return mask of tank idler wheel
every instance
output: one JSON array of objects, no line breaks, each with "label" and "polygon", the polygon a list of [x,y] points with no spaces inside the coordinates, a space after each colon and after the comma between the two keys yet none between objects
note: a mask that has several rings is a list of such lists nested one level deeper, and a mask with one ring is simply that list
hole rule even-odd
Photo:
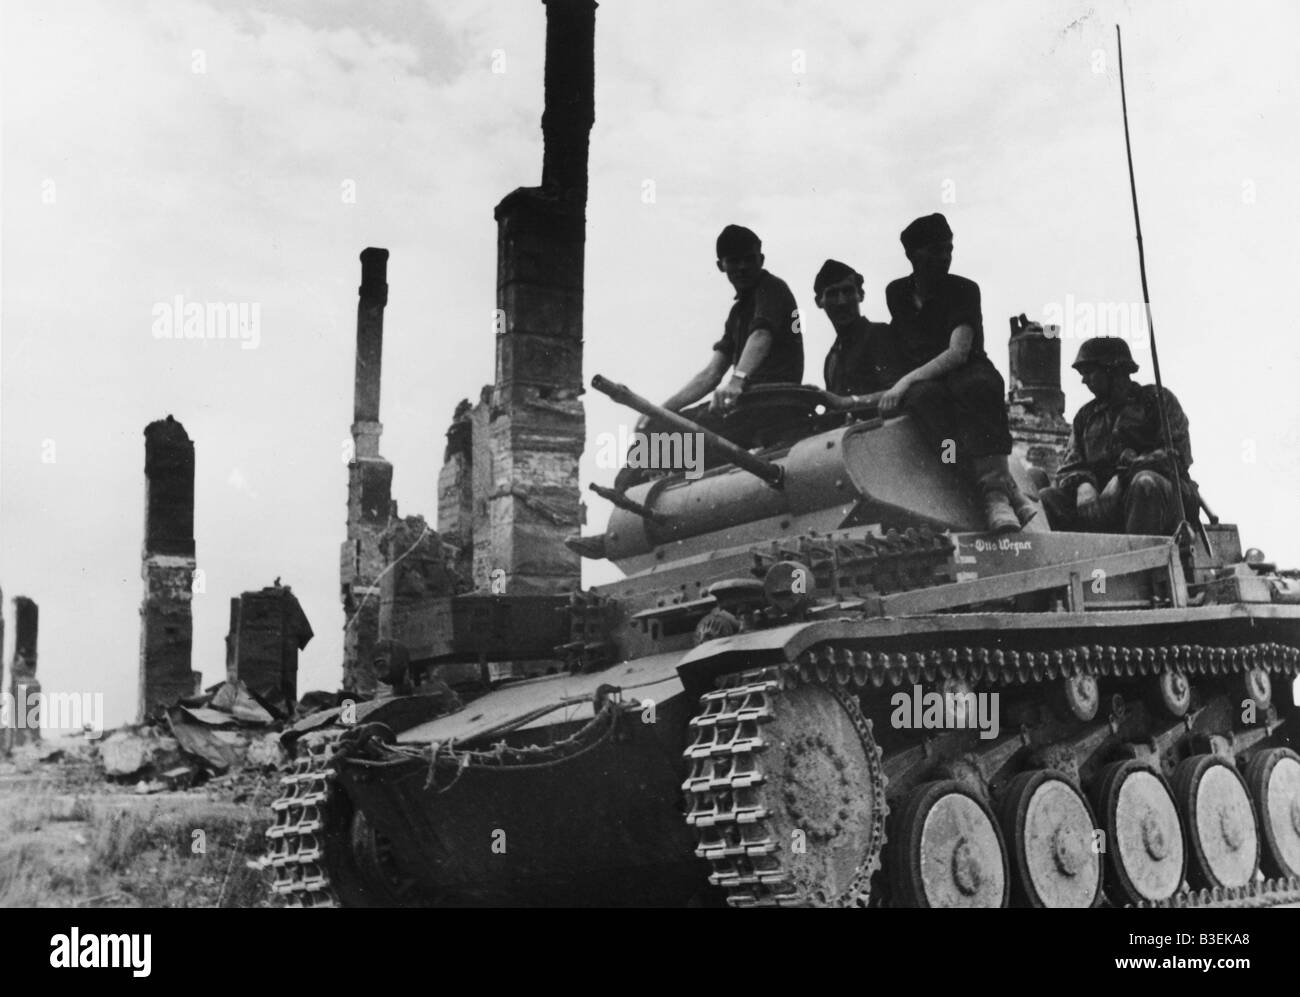
[{"label": "tank idler wheel", "polygon": [[1247,767],[1246,781],[1254,800],[1259,818],[1262,843],[1261,865],[1269,877],[1300,877],[1300,755],[1288,748],[1271,748],[1257,754]]},{"label": "tank idler wheel", "polygon": [[1173,896],[1181,886],[1187,862],[1177,806],[1166,779],[1138,761],[1128,760],[1109,765],[1099,773],[1093,807],[1105,833],[1107,891],[1116,905],[1165,900]]},{"label": "tank idler wheel", "polygon": [[1186,675],[1176,671],[1163,671],[1149,680],[1147,703],[1163,718],[1178,720],[1186,715],[1191,703],[1191,685]]},{"label": "tank idler wheel", "polygon": [[902,907],[1006,907],[1009,899],[1006,851],[1000,830],[988,805],[964,785],[953,780],[922,784],[910,794],[890,837],[893,854],[893,904]]},{"label": "tank idler wheel", "polygon": [[1246,784],[1234,766],[1220,755],[1203,754],[1190,757],[1179,764],[1173,776],[1174,793],[1185,826],[1190,859],[1187,879],[1194,888],[1233,888],[1250,884],[1259,865],[1258,829]]},{"label": "tank idler wheel", "polygon": [[1099,690],[1096,678],[1090,674],[1077,674],[1060,679],[1055,698],[1058,710],[1063,716],[1084,722],[1089,722],[1096,716],[1100,702]]},{"label": "tank idler wheel", "polygon": [[1012,897],[1017,905],[1039,908],[1092,907],[1100,901],[1102,879],[1101,852],[1094,844],[1095,819],[1086,798],[1062,775],[1049,769],[1020,774],[1010,780],[1001,794],[1000,821],[1009,854]]}]

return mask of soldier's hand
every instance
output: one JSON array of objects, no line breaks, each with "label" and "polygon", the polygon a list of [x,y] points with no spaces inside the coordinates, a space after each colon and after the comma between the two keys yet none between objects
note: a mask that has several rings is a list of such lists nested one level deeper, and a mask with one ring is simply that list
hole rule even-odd
[{"label": "soldier's hand", "polygon": [[893,416],[901,406],[906,392],[911,385],[906,379],[901,379],[881,396],[879,403],[879,413],[882,417]]},{"label": "soldier's hand", "polygon": [[1122,486],[1120,476],[1116,474],[1101,492],[1097,504],[1102,517],[1108,517],[1118,508],[1122,495]]},{"label": "soldier's hand", "polygon": [[744,383],[733,378],[716,391],[710,407],[712,412],[726,414],[734,409],[736,402],[743,390]]},{"label": "soldier's hand", "polygon": [[1079,485],[1076,492],[1076,509],[1081,519],[1089,523],[1096,523],[1102,519],[1102,511],[1097,490],[1092,484],[1085,482]]}]

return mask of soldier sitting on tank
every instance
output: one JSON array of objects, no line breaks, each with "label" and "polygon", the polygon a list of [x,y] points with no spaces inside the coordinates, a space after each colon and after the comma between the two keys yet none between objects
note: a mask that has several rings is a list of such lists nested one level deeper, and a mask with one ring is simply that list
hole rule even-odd
[{"label": "soldier sitting on tank", "polygon": [[851,405],[861,396],[885,391],[895,383],[900,372],[891,325],[873,322],[862,315],[860,306],[865,297],[862,276],[845,263],[827,259],[813,281],[816,305],[824,311],[835,329],[836,339],[824,361],[824,378],[827,391],[838,397],[844,405]]},{"label": "soldier sitting on tank", "polygon": [[953,234],[943,214],[934,214],[914,220],[900,235],[914,273],[890,283],[885,290],[904,373],[881,399],[880,412],[884,416],[905,412],[917,422],[939,459],[955,463],[975,484],[982,496],[988,529],[999,532],[1017,531],[1035,516],[1035,506],[1022,496],[1007,466],[1012,444],[1007,415],[1004,380],[984,351],[980,292],[977,283],[950,273]]},{"label": "soldier sitting on tank", "polygon": [[[1056,485],[1039,493],[1053,529],[1170,536],[1179,524],[1171,454],[1164,442],[1156,386],[1135,384],[1130,375],[1138,370],[1126,341],[1115,337],[1096,337],[1083,342],[1073,365],[1094,397],[1076,413],[1065,458],[1056,476]],[[1180,477],[1184,485],[1184,512],[1194,516],[1200,501],[1187,473],[1191,458],[1188,420],[1174,394],[1165,388],[1163,398]]]},{"label": "soldier sitting on tank", "polygon": [[[745,387],[761,383],[801,383],[804,360],[797,305],[788,285],[765,269],[760,238],[750,229],[732,224],[725,227],[716,240],[716,266],[736,291],[735,300],[725,322],[722,338],[714,343],[708,364],[662,404],[664,408],[681,414],[710,429],[724,433],[720,420],[733,409]],[[638,469],[625,467],[616,478],[615,487],[622,491],[643,477]],[[643,416],[635,426],[637,434],[670,431],[670,427],[657,426],[649,416]],[[682,411],[710,394],[715,392],[707,409]],[[723,378],[730,368],[732,374],[724,385]]]}]

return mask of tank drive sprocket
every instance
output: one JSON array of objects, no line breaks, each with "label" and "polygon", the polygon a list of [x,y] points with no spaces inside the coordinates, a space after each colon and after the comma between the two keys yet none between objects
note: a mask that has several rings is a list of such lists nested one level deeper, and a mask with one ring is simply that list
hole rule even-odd
[{"label": "tank drive sprocket", "polygon": [[853,698],[838,688],[785,681],[777,668],[734,675],[730,683],[701,697],[701,712],[690,722],[695,739],[686,752],[691,774],[683,785],[690,807],[686,820],[699,834],[696,855],[712,863],[711,883],[725,889],[731,906],[867,906],[885,839],[885,777],[870,725]]}]

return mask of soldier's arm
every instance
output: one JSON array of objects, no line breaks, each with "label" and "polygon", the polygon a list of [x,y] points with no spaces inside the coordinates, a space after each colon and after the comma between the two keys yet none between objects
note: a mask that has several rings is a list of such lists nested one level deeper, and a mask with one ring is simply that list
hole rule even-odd
[{"label": "soldier's arm", "polygon": [[753,331],[748,338],[739,360],[736,365],[736,373],[749,376],[761,366],[766,359],[771,349],[773,337],[772,332],[766,328],[760,328]]},{"label": "soldier's arm", "polygon": [[1088,461],[1082,445],[1082,436],[1080,420],[1077,416],[1071,430],[1065,455],[1056,476],[1056,486],[1067,492],[1075,492],[1080,484],[1086,483],[1095,488],[1099,485],[1096,475]]},{"label": "soldier's arm", "polygon": [[951,334],[948,348],[925,364],[904,375],[899,381],[908,385],[920,381],[938,378],[962,366],[967,362],[974,340],[974,328],[967,324],[963,324],[956,327]]},{"label": "soldier's arm", "polygon": [[[717,387],[730,364],[728,356],[719,350],[715,349],[706,367],[694,376],[683,387],[664,402],[664,407],[675,412],[701,400]],[[748,342],[745,351],[748,355]]]},{"label": "soldier's arm", "polygon": [[953,329],[948,348],[931,360],[901,377],[881,398],[880,413],[888,417],[898,410],[908,389],[917,382],[940,377],[966,363],[974,340],[974,330],[970,325],[962,324]]},{"label": "soldier's arm", "polygon": [[1190,466],[1191,456],[1188,420],[1180,404],[1172,392],[1165,388],[1162,396],[1165,414],[1169,425],[1170,439],[1166,440],[1160,420],[1159,410],[1154,385],[1144,389],[1147,424],[1144,429],[1145,434],[1156,441],[1156,448],[1147,452],[1138,452],[1132,449],[1126,449],[1120,454],[1119,463],[1120,469],[1135,470],[1145,468],[1155,469],[1169,477],[1173,472],[1169,464],[1170,443],[1178,456],[1180,469],[1186,470]]},{"label": "soldier's arm", "polygon": [[1190,443],[1189,420],[1174,394],[1169,389],[1164,389],[1165,406],[1173,445],[1181,460],[1181,465],[1184,469],[1192,464],[1192,455]]}]

